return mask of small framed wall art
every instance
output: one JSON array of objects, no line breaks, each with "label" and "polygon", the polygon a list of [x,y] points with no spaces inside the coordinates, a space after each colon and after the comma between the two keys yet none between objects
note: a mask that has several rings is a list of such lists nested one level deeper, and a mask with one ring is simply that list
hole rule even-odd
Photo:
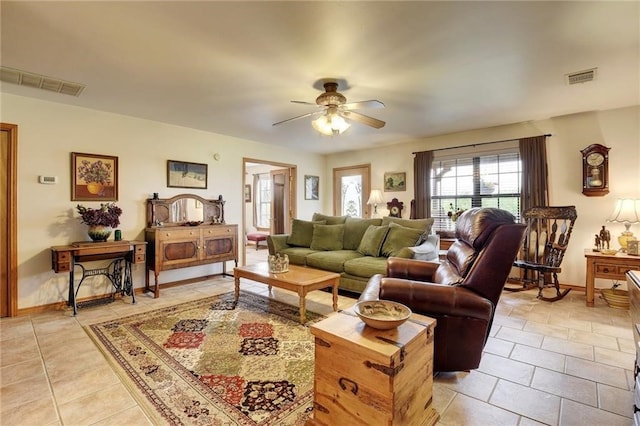
[{"label": "small framed wall art", "polygon": [[304,179],[305,185],[305,200],[319,200],[319,177],[317,176],[305,175]]},{"label": "small framed wall art", "polygon": [[246,184],[244,188],[244,200],[245,202],[250,203],[251,201],[251,185],[247,184]]},{"label": "small framed wall art", "polygon": [[406,191],[406,172],[384,172],[384,191],[389,192]]},{"label": "small framed wall art", "polygon": [[112,156],[92,154],[79,153],[71,152],[71,201],[118,201],[118,157]]},{"label": "small framed wall art", "polygon": [[168,160],[167,163],[167,187],[204,189],[207,189],[207,164]]}]

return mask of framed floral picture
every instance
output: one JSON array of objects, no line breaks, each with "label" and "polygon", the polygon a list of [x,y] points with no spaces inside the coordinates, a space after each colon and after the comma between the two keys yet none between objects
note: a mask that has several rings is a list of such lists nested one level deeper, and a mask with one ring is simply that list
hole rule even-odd
[{"label": "framed floral picture", "polygon": [[167,163],[167,187],[188,188],[207,189],[207,181],[208,177],[207,164],[168,160]]},{"label": "framed floral picture", "polygon": [[118,157],[112,156],[71,152],[71,201],[118,201]]}]

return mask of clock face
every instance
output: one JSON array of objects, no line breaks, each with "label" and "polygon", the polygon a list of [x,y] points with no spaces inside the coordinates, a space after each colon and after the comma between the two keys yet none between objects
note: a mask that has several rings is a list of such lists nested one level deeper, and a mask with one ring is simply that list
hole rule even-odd
[{"label": "clock face", "polygon": [[591,166],[597,166],[601,165],[604,161],[604,157],[602,154],[598,153],[593,153],[588,155],[586,159],[587,163]]},{"label": "clock face", "polygon": [[391,213],[395,215],[397,215],[399,211],[398,207],[397,206],[393,206],[390,210]]}]

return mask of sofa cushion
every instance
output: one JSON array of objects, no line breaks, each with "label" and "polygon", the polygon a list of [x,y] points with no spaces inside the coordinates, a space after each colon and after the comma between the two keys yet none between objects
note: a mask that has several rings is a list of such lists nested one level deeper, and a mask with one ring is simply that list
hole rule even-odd
[{"label": "sofa cushion", "polygon": [[434,222],[434,218],[416,219],[405,219],[387,216],[382,218],[382,225],[387,225],[390,223],[395,223],[402,226],[410,228],[420,229],[424,231],[428,234],[431,232],[431,229]]},{"label": "sofa cushion", "polygon": [[415,228],[411,228],[399,225],[393,222],[389,222],[389,229],[381,250],[381,255],[386,257],[393,256],[404,248],[414,246],[423,232],[423,230]]},{"label": "sofa cushion", "polygon": [[314,250],[323,250],[327,251],[336,250],[341,250],[343,247],[343,239],[345,226],[344,224],[336,225],[331,225],[313,224],[313,233],[310,248]]},{"label": "sofa cushion", "polygon": [[389,228],[388,226],[380,226],[370,225],[366,230],[357,249],[361,254],[369,256],[378,257],[380,254],[381,249]]},{"label": "sofa cushion", "polygon": [[387,261],[386,257],[363,256],[358,258],[352,259],[344,262],[344,272],[352,276],[368,278],[376,274],[381,274],[386,275]]},{"label": "sofa cushion", "polygon": [[319,213],[315,213],[312,217],[312,221],[325,221],[326,224],[331,225],[339,224],[343,224],[345,223],[348,216],[334,216],[326,215]]},{"label": "sofa cushion", "polygon": [[303,247],[290,247],[282,250],[278,253],[282,256],[287,255],[289,259],[289,263],[297,265],[305,266],[307,265],[306,260],[308,256],[317,252],[309,248]]},{"label": "sofa cushion", "polygon": [[294,219],[292,223],[291,233],[287,239],[287,243],[292,246],[305,247],[310,247],[313,235],[313,224],[323,224],[327,222],[321,221],[307,221],[298,219]]},{"label": "sofa cushion", "polygon": [[345,222],[345,227],[343,243],[343,249],[357,250],[365,232],[370,225],[381,225],[382,219],[378,218],[372,218],[368,219],[348,217]]},{"label": "sofa cushion", "polygon": [[340,273],[344,271],[344,263],[352,259],[362,257],[362,255],[356,251],[350,250],[337,250],[333,251],[321,251],[310,254],[306,257],[307,266],[328,271]]}]

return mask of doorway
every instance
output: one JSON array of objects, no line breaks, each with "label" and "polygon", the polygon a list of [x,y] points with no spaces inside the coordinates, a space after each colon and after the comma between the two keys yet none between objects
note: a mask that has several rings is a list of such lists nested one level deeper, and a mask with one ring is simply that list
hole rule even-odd
[{"label": "doorway", "polygon": [[0,123],[0,163],[2,167],[0,167],[0,317],[17,316],[17,190],[17,125]]},{"label": "doorway", "polygon": [[254,242],[259,245],[248,245],[246,236],[250,233],[277,234],[289,233],[292,221],[296,214],[296,180],[297,166],[291,164],[272,162],[257,159],[243,158],[245,198],[245,207],[243,211],[243,244],[244,248],[243,265],[266,260],[267,252],[265,243]]},{"label": "doorway", "polygon": [[333,191],[334,197],[333,201],[334,211],[334,215],[339,216],[347,215],[351,217],[367,218],[371,217],[369,205],[366,204],[370,191],[370,164],[359,165],[339,168],[333,168]]}]

